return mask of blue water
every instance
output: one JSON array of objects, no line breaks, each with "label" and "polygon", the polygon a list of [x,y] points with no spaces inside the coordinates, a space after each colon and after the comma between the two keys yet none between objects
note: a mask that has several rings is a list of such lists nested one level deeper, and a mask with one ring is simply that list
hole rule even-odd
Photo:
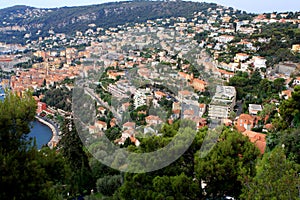
[{"label": "blue water", "polygon": [[[52,133],[51,129],[47,126],[38,121],[34,121],[30,124],[32,125],[31,131],[28,135],[28,138],[36,138],[36,142],[38,149],[41,149],[41,147],[49,142],[52,137]],[[6,96],[2,95],[1,94],[5,94],[5,92],[1,85],[0,84],[0,101],[3,101],[5,97]]]},{"label": "blue water", "polygon": [[5,97],[6,96],[2,96],[2,94],[5,94],[5,92],[3,88],[2,87],[1,85],[0,87],[0,101],[3,101]]},{"label": "blue water", "polygon": [[51,129],[47,126],[38,121],[34,121],[33,123],[32,121],[33,128],[32,126],[31,131],[28,136],[29,137],[36,138],[36,141],[38,149],[41,149],[41,147],[49,142],[52,137],[52,133]]},{"label": "blue water", "polygon": [[[49,142],[52,137],[52,133],[51,129],[47,126],[38,121],[35,121],[31,123],[32,126],[31,131],[28,135],[29,138],[36,138],[36,141],[38,149],[41,149],[41,147]],[[5,94],[5,92],[1,85],[0,84],[0,101],[3,101],[5,97],[6,96],[2,95],[1,94]]]}]

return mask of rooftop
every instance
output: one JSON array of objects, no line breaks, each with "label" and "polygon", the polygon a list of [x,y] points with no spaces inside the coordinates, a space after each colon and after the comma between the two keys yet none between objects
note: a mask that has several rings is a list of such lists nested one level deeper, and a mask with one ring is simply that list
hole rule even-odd
[{"label": "rooftop", "polygon": [[231,99],[236,96],[236,91],[234,87],[232,86],[222,86],[218,85],[216,88],[216,92],[214,97],[216,98],[223,99]]}]

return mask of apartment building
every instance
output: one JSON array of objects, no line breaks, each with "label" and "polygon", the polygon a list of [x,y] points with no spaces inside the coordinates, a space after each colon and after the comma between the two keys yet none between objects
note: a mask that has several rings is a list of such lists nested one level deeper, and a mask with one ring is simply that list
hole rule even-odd
[{"label": "apartment building", "polygon": [[234,87],[230,86],[219,86],[219,84],[216,88],[216,92],[212,99],[211,104],[210,102],[209,107],[208,116],[213,119],[228,119],[231,111],[233,111],[234,107],[236,103],[236,91]]}]

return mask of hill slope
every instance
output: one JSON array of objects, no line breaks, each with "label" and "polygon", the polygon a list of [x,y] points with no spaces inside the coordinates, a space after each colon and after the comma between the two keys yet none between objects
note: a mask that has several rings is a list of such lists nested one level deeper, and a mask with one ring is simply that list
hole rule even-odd
[{"label": "hill slope", "polygon": [[[89,24],[94,24],[98,27],[112,27],[128,23],[137,23],[152,19],[171,17],[176,17],[180,16],[185,17],[190,17],[194,12],[216,7],[218,5],[211,3],[206,3],[177,1],[167,2],[161,1],[130,1],[126,2],[120,2],[108,3],[97,5],[74,7],[66,7],[51,9],[41,9],[25,6],[16,6],[0,10],[0,36],[1,40],[6,40],[6,42],[11,42],[24,41],[24,36],[27,32],[31,34],[31,39],[35,39],[40,36],[46,35],[51,28],[54,32],[71,34],[78,30],[79,31],[83,31],[87,29]],[[37,36],[38,29],[40,33]]]}]

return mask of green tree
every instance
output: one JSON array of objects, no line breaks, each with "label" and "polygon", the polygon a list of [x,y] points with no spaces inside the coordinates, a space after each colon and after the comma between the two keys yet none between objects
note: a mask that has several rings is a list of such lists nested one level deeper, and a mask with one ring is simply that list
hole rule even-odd
[{"label": "green tree", "polygon": [[259,71],[257,70],[255,70],[252,75],[251,75],[249,80],[249,84],[254,85],[258,85],[262,79]]},{"label": "green tree", "polygon": [[268,115],[270,118],[271,113],[272,115],[276,109],[276,105],[274,104],[266,104],[263,109],[259,114],[259,116],[263,119],[265,119]]},{"label": "green tree", "polygon": [[248,138],[237,132],[225,129],[218,140],[219,141],[216,145],[204,158],[196,157],[196,163],[195,170],[197,175],[197,179],[202,181],[208,185],[204,188],[207,198],[220,198],[226,195],[237,197],[240,195],[242,187],[243,180],[247,179],[255,175],[255,160],[259,154],[259,150],[250,142]]},{"label": "green tree", "polygon": [[13,151],[27,144],[28,142],[26,139],[27,135],[30,131],[29,123],[34,120],[35,112],[37,107],[35,102],[30,92],[26,92],[22,98],[17,95],[18,94],[12,93],[7,93],[6,97],[4,101],[0,101],[0,146],[3,152],[6,153]]},{"label": "green tree", "polygon": [[60,150],[62,154],[66,159],[71,169],[70,181],[69,186],[70,184],[70,195],[75,196],[79,194],[89,193],[95,186],[95,182],[96,182],[92,176],[92,172],[89,163],[87,155],[84,149],[82,141],[80,139],[75,127],[73,120],[65,120],[65,121],[62,127],[63,136],[59,143]]},{"label": "green tree", "polygon": [[0,175],[1,179],[0,184],[0,193],[1,199],[18,199],[22,200],[31,199],[62,199],[65,190],[64,186],[66,183],[68,171],[64,158],[54,150],[44,148],[38,151],[35,145],[32,145],[32,141],[27,139],[27,135],[30,130],[30,122],[34,119],[36,107],[36,104],[29,91],[22,97],[20,97],[14,93],[8,93],[4,101],[0,103]]},{"label": "green tree", "polygon": [[288,99],[283,101],[280,105],[279,109],[280,117],[274,121],[275,123],[274,122],[275,127],[279,130],[283,130],[287,128],[288,127],[298,127],[300,124],[300,86],[296,86],[294,89],[294,92],[292,93],[292,97]]},{"label": "green tree", "polygon": [[299,171],[299,166],[293,162],[288,160],[285,155],[282,147],[276,147],[273,151],[264,155],[262,160],[258,163],[256,171],[257,172],[255,177],[244,183],[243,192],[241,196],[242,199],[300,199],[299,193],[300,189],[300,178],[297,172]]},{"label": "green tree", "polygon": [[154,191],[152,195],[155,199],[186,199],[197,199],[197,195],[201,190],[199,187],[198,183],[194,181],[192,177],[188,177],[186,174],[182,173],[180,175],[172,176],[156,176],[153,180],[153,185]]},{"label": "green tree", "polygon": [[96,185],[97,183],[97,191],[104,195],[108,196],[112,196],[117,189],[121,186],[122,182],[122,176],[120,175],[108,175],[98,179]]},{"label": "green tree", "polygon": [[282,78],[278,78],[274,80],[273,85],[274,87],[276,92],[281,92],[284,88],[285,79]]},{"label": "green tree", "polygon": [[294,129],[290,130],[287,130],[282,133],[281,133],[278,144],[282,146],[284,146],[285,154],[287,155],[288,159],[292,160],[300,164],[300,130],[298,129]]},{"label": "green tree", "polygon": [[[121,199],[195,199],[201,199],[202,195],[202,191],[198,181],[196,179],[194,171],[194,155],[200,148],[207,129],[203,129],[197,133],[193,142],[185,153],[173,163],[166,167],[153,172],[136,174],[126,173],[124,177],[124,182],[114,195],[114,197]],[[177,135],[180,130],[179,126],[189,125],[187,121],[180,122],[178,121],[171,125],[167,125],[162,128],[163,137],[155,136],[141,139],[141,145],[136,150],[137,153],[153,152],[167,145],[173,137]],[[191,134],[190,131],[195,131],[190,128],[184,129],[182,134],[183,136]]]}]

